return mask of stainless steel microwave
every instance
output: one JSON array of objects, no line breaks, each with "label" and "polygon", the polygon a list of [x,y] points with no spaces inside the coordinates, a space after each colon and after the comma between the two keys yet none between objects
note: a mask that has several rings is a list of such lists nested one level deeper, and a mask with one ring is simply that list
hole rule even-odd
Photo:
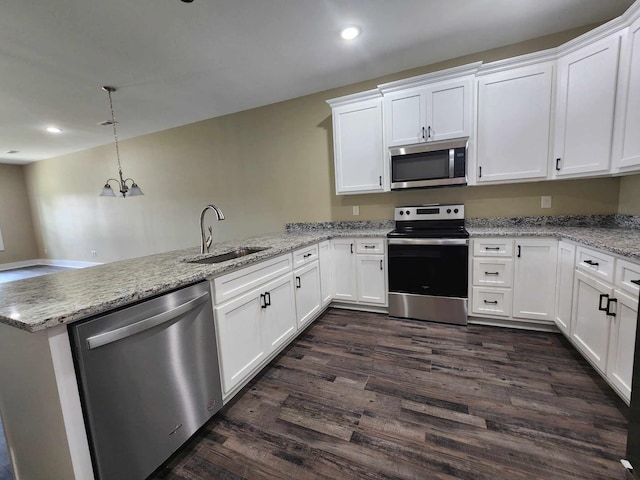
[{"label": "stainless steel microwave", "polygon": [[466,185],[467,181],[466,177],[467,163],[468,137],[418,144],[402,147],[396,147],[390,148],[391,162],[391,190],[445,186],[450,185]]}]

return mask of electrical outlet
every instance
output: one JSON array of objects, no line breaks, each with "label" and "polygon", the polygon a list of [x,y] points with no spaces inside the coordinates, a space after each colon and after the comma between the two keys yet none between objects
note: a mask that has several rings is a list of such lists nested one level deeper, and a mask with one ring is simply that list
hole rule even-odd
[{"label": "electrical outlet", "polygon": [[552,206],[552,197],[550,196],[541,196],[541,208],[551,208]]},{"label": "electrical outlet", "polygon": [[93,257],[97,257],[97,251],[95,250],[91,250],[91,256]]},{"label": "electrical outlet", "polygon": [[353,208],[353,215],[355,216],[359,216],[360,212],[359,214],[359,206],[355,206],[351,207]]},{"label": "electrical outlet", "polygon": [[48,253],[48,251],[45,247],[44,252],[44,254],[47,255]]}]

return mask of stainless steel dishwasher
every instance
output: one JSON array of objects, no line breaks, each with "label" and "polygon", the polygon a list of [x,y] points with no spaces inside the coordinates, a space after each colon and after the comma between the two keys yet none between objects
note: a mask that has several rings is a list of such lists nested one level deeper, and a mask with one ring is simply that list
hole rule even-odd
[{"label": "stainless steel dishwasher", "polygon": [[74,324],[69,328],[87,428],[96,477],[102,480],[143,480],[158,467],[222,407],[222,398],[212,306],[208,282],[202,282],[105,315]]}]

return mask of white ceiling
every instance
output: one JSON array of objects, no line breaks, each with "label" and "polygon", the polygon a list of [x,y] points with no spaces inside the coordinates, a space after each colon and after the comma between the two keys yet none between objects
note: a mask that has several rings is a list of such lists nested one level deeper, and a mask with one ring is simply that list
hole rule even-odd
[{"label": "white ceiling", "polygon": [[[120,88],[113,96],[119,136],[124,139],[320,91],[613,18],[623,12],[633,0],[195,0],[189,4],[177,0],[2,0],[0,15],[0,163],[27,163],[112,142],[111,129],[96,124],[109,118],[108,97],[99,87],[109,84]],[[357,23],[364,33],[350,44],[338,37],[342,26]],[[62,127],[64,134],[54,135],[43,131],[48,124]]]}]

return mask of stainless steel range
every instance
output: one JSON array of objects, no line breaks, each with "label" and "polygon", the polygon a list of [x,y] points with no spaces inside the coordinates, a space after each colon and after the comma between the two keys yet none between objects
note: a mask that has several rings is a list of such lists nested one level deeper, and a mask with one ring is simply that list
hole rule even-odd
[{"label": "stainless steel range", "polygon": [[467,325],[468,299],[468,255],[469,235],[464,226],[464,205],[435,205],[428,205],[400,207],[395,209],[395,229],[388,235],[389,315],[396,317],[410,318],[463,325]]}]

